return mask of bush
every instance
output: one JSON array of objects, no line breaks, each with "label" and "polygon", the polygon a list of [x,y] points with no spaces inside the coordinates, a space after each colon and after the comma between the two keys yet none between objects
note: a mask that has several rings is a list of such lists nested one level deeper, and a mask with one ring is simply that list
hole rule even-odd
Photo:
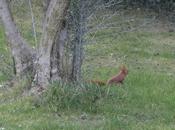
[{"label": "bush", "polygon": [[93,85],[87,84],[70,85],[66,84],[63,84],[53,83],[50,88],[44,95],[44,103],[48,105],[50,109],[56,112],[65,110],[64,111],[74,110],[78,111],[77,110],[85,112],[95,113],[99,111],[101,106],[102,100],[107,97],[107,92],[105,88],[106,87],[101,87]]}]

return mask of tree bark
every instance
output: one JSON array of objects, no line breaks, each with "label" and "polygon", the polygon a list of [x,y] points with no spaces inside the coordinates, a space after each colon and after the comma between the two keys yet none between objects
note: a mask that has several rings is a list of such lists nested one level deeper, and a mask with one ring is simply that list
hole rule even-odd
[{"label": "tree bark", "polygon": [[75,29],[74,30],[73,50],[73,54],[72,67],[71,79],[74,81],[79,81],[81,78],[81,68],[83,60],[83,47],[84,39],[83,41],[84,32],[84,28],[83,23],[84,25],[84,20],[83,3],[85,1],[79,0],[76,1],[78,2],[73,4],[75,4],[73,8],[74,8],[73,13],[74,11],[73,16],[73,25]]},{"label": "tree bark", "polygon": [[63,64],[64,60],[63,60],[65,55],[64,52],[65,43],[67,39],[67,29],[66,20],[64,20],[62,24],[62,28],[59,35],[57,37],[54,45],[51,52],[51,80],[53,81],[63,79],[65,79],[64,73],[63,69],[64,71]]},{"label": "tree bark", "polygon": [[[69,4],[69,0],[48,0],[46,1],[50,3],[46,6],[47,10],[45,16],[43,24],[43,32],[40,43],[37,54],[29,45],[28,45],[19,32],[13,20],[10,10],[8,6],[7,0],[0,0],[0,16],[3,22],[5,29],[7,38],[9,42],[10,47],[12,51],[12,56],[13,54],[15,64],[15,68],[17,75],[24,75],[24,72],[30,72],[28,71],[34,72],[36,73],[32,73],[34,78],[34,85],[42,86],[43,87],[47,87],[51,79],[51,75],[53,75],[55,70],[54,70],[56,67],[56,73],[59,74],[59,68],[56,63],[57,60],[52,57],[57,57],[57,54],[62,55],[60,50],[62,50],[63,44],[62,46],[66,34],[64,24],[65,18],[68,8]],[[57,45],[59,49],[59,54],[55,49],[55,45]],[[58,75],[54,77],[57,79],[60,79],[59,75]],[[54,64],[56,66],[53,66],[53,62]]]},{"label": "tree bark", "polygon": [[17,75],[19,76],[27,72],[32,72],[34,71],[33,66],[34,52],[32,49],[26,42],[21,35],[14,22],[10,11],[9,8],[8,4],[6,0],[0,0],[0,16],[2,20],[3,24],[5,28],[5,32],[9,43],[13,58],[14,58],[14,62],[16,74]]},{"label": "tree bark", "polygon": [[[40,44],[37,67],[37,72],[35,76],[35,81],[38,86],[40,86],[44,87],[48,86],[49,82],[51,78],[51,69],[52,71],[51,64],[52,48],[53,48],[55,43],[55,39],[60,35],[67,11],[69,3],[69,0],[51,0],[47,9],[47,10],[43,25],[43,33]],[[60,44],[59,42],[58,44]]]}]

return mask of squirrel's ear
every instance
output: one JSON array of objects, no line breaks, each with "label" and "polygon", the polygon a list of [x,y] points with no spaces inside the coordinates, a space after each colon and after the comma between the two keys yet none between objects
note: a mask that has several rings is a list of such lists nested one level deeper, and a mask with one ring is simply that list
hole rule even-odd
[{"label": "squirrel's ear", "polygon": [[125,65],[121,65],[120,68],[120,70],[126,69]]}]

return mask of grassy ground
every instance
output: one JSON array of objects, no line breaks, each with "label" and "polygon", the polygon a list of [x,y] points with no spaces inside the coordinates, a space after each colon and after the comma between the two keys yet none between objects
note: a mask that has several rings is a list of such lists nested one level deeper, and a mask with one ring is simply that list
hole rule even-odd
[{"label": "grassy ground", "polygon": [[[125,130],[174,130],[175,128],[174,122],[175,122],[175,74],[175,50],[175,32],[168,32],[168,22],[164,21],[154,20],[150,23],[134,31],[121,32],[121,28],[128,24],[126,18],[134,19],[135,22],[132,22],[128,25],[134,28],[136,24],[141,25],[146,20],[151,21],[154,14],[146,12],[138,12],[124,11],[120,14],[110,20],[122,23],[119,29],[104,29],[91,34],[88,38],[93,38],[93,42],[85,47],[87,55],[83,66],[83,70],[85,79],[97,79],[106,80],[113,75],[117,73],[120,64],[125,64],[129,70],[129,74],[127,77],[123,86],[113,87],[110,88],[106,87],[99,88],[94,86],[94,90],[98,90],[103,92],[105,96],[102,95],[96,102],[90,102],[92,97],[87,95],[78,95],[77,90],[68,91],[60,90],[61,92],[65,92],[65,95],[57,97],[56,101],[58,101],[57,105],[63,104],[65,108],[54,111],[55,105],[48,107],[47,105],[38,104],[38,100],[32,97],[23,97],[19,96],[21,89],[19,86],[12,88],[0,87],[0,130],[57,130],[61,129],[68,130]],[[71,96],[71,101],[82,103],[82,106],[77,107],[76,105],[69,106],[69,104],[64,102],[70,101]],[[4,37],[0,37],[0,39],[3,49],[4,43]],[[88,93],[93,95],[95,91],[93,91],[91,86],[92,93]],[[25,83],[21,82],[22,87]]]}]

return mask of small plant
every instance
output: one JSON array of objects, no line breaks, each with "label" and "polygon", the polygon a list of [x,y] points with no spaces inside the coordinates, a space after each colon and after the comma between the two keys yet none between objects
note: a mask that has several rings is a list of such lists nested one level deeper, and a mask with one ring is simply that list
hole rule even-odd
[{"label": "small plant", "polygon": [[78,110],[88,112],[96,113],[98,110],[100,106],[99,102],[105,98],[107,93],[106,94],[105,88],[97,86],[90,84],[63,84],[53,83],[50,88],[44,95],[44,102],[48,105],[50,109],[56,112],[60,111],[65,110],[69,111],[70,109],[73,110]]}]

